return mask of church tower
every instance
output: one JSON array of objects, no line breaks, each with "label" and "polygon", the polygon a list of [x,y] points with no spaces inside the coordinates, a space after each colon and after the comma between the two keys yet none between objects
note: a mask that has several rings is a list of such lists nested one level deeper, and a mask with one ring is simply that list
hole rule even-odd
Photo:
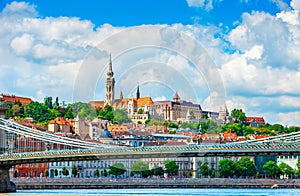
[{"label": "church tower", "polygon": [[114,100],[114,90],[115,80],[113,76],[114,74],[112,70],[112,64],[111,55],[110,53],[109,60],[109,64],[107,72],[106,83],[106,96],[104,104],[106,105],[109,104],[107,105],[112,105],[112,104]]},{"label": "church tower", "polygon": [[137,86],[136,99],[137,99],[141,98],[140,97],[139,85]]}]

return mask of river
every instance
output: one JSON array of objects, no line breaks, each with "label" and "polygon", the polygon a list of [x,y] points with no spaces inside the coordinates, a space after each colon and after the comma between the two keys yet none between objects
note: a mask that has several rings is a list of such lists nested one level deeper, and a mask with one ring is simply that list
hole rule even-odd
[{"label": "river", "polygon": [[178,195],[187,196],[191,195],[196,196],[241,196],[300,196],[300,189],[71,189],[69,190],[20,190],[15,193],[10,193],[0,194],[0,196],[21,196],[19,195],[28,196],[35,196],[39,195],[46,196],[59,196],[59,195],[63,196],[70,195],[74,196],[105,195],[157,195],[155,196],[164,195]]}]

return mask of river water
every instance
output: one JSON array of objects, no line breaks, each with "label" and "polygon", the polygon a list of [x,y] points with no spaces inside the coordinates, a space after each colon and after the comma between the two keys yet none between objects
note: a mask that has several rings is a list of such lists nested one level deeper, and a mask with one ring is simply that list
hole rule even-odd
[{"label": "river water", "polygon": [[191,195],[196,196],[253,196],[300,196],[300,189],[79,189],[73,189],[69,190],[20,190],[15,193],[11,193],[1,194],[0,192],[0,196],[22,196],[20,195],[27,196],[35,196],[39,195],[46,196],[67,196],[65,195],[77,196],[114,195],[157,195],[155,196],[164,195],[176,195],[187,196]]}]

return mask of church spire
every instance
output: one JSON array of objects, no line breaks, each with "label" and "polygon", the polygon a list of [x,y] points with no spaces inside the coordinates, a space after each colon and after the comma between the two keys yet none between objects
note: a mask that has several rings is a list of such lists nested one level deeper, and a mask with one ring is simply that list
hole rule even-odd
[{"label": "church spire", "polygon": [[139,85],[139,83],[137,87],[136,98],[139,99],[140,97]]},{"label": "church spire", "polygon": [[123,98],[123,94],[121,89],[120,94],[120,95],[119,99],[122,100]]},{"label": "church spire", "polygon": [[111,57],[111,53],[110,52],[109,59],[109,63],[107,72],[106,83],[106,92],[105,105],[112,105],[112,104],[114,100],[114,90],[115,80],[113,76],[112,63]]},{"label": "church spire", "polygon": [[107,74],[109,76],[113,76],[112,65],[111,54],[110,52],[109,59],[109,64]]}]

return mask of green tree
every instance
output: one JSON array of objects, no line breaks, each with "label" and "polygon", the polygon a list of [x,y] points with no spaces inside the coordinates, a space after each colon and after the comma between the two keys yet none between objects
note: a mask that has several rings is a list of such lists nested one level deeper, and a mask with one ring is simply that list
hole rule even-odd
[{"label": "green tree", "polygon": [[77,169],[75,165],[73,165],[72,168],[72,174],[75,178],[76,177],[78,173]]},{"label": "green tree", "polygon": [[272,177],[279,177],[282,173],[281,169],[280,169],[274,161],[270,161],[266,162],[263,166],[263,168],[267,175],[271,176]]},{"label": "green tree", "polygon": [[113,121],[119,124],[121,124],[131,122],[131,120],[128,115],[126,111],[123,109],[115,109],[113,113],[114,114],[114,118]]},{"label": "green tree", "polygon": [[202,114],[201,117],[201,119],[208,119],[209,118],[207,114]]},{"label": "green tree", "polygon": [[236,162],[235,167],[236,174],[239,176],[247,176],[245,177],[255,176],[257,172],[257,169],[253,161],[248,157],[242,157]]},{"label": "green tree", "polygon": [[65,169],[67,168],[65,167],[62,168],[62,173],[64,176],[68,176],[69,174],[69,170]]},{"label": "green tree", "polygon": [[165,173],[168,173],[169,176],[174,176],[178,175],[178,171],[179,167],[176,163],[175,161],[166,160],[165,163]]},{"label": "green tree", "polygon": [[178,129],[178,125],[177,124],[173,122],[169,122],[168,125],[168,127],[173,128],[174,128]]},{"label": "green tree", "polygon": [[70,105],[68,108],[67,106],[67,111],[64,116],[64,118],[69,119],[73,119],[74,117],[74,115],[72,111],[72,107]]},{"label": "green tree", "polygon": [[126,171],[126,169],[123,163],[117,162],[115,163],[111,166],[110,166],[109,170],[110,168],[109,174],[111,174],[115,176],[119,176],[125,173]]},{"label": "green tree", "polygon": [[140,161],[135,161],[137,162],[133,163],[131,169],[134,174],[138,174],[142,176],[147,176],[149,170],[149,166],[148,164],[144,162],[139,160]]},{"label": "green tree", "polygon": [[207,163],[202,163],[200,167],[200,172],[203,177],[206,177],[210,175],[211,171]]},{"label": "green tree", "polygon": [[75,115],[73,116],[78,116],[80,118],[88,119],[92,120],[93,119],[97,116],[96,113],[96,112],[93,107],[89,104],[87,103],[77,102],[71,105],[73,114]]},{"label": "green tree", "polygon": [[108,176],[108,173],[106,169],[104,169],[103,172],[103,176],[106,177]]},{"label": "green tree", "polygon": [[37,102],[31,102],[26,108],[25,113],[25,117],[32,117],[35,121],[39,122],[43,122],[51,120],[55,118],[55,117],[50,110],[50,109]]},{"label": "green tree", "polygon": [[287,176],[292,177],[294,176],[294,171],[292,167],[287,164],[283,162],[282,161],[279,165],[279,167],[283,174],[287,177]]},{"label": "green tree", "polygon": [[152,170],[152,174],[156,176],[162,176],[164,173],[164,171],[162,167],[155,166]]},{"label": "green tree", "polygon": [[235,121],[240,122],[242,123],[246,121],[247,118],[245,114],[242,109],[233,109],[231,112],[231,116],[233,117]]},{"label": "green tree", "polygon": [[143,109],[141,108],[139,108],[137,112],[137,114],[143,114]]},{"label": "green tree", "polygon": [[46,178],[47,177],[49,176],[49,170],[46,170],[44,174]]},{"label": "green tree", "polygon": [[58,176],[58,170],[56,168],[54,171],[54,176]]},{"label": "green tree", "polygon": [[218,166],[219,170],[219,175],[223,177],[233,177],[233,176],[235,173],[235,162],[229,159],[224,159],[220,161],[219,162]]},{"label": "green tree", "polygon": [[101,176],[100,175],[100,171],[99,173],[98,167],[94,172],[94,176],[97,177]]},{"label": "green tree", "polygon": [[112,106],[108,105],[104,105],[106,106],[99,112],[98,117],[105,120],[112,121],[114,118],[114,114]]},{"label": "green tree", "polygon": [[148,125],[149,125],[150,121],[150,119],[146,119],[148,120],[145,120],[145,124]]}]

